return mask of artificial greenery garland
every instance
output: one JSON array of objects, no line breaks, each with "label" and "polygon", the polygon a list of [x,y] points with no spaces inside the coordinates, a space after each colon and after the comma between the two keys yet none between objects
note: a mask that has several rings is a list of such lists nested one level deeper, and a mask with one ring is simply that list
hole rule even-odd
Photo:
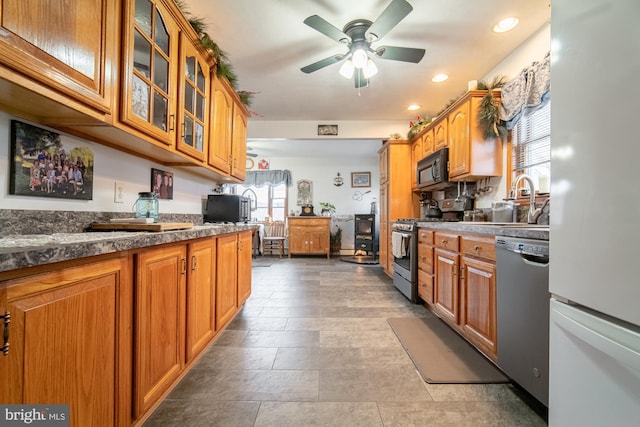
[{"label": "artificial greenery garland", "polygon": [[478,111],[478,124],[483,131],[483,135],[484,139],[493,139],[497,137],[506,137],[507,131],[500,118],[499,103],[496,102],[492,92],[493,90],[504,87],[508,80],[504,75],[495,76],[489,84],[483,81],[478,81],[478,90],[488,90],[486,95],[481,99]]},{"label": "artificial greenery garland", "polygon": [[238,90],[238,80],[236,75],[225,51],[221,49],[217,43],[213,41],[205,30],[205,23],[201,18],[193,17],[186,11],[187,6],[183,0],[175,0],[176,4],[186,17],[199,38],[202,47],[210,53],[216,62],[216,75],[220,78],[226,78],[239,96],[241,101],[245,106],[250,107],[252,103],[255,92],[241,91]]}]

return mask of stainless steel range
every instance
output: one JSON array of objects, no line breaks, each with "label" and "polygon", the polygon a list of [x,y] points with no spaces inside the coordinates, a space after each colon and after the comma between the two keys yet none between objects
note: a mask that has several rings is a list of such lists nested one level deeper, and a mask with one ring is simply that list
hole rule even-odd
[{"label": "stainless steel range", "polygon": [[417,280],[417,234],[418,228],[416,219],[399,219],[391,225],[392,251],[394,257],[393,272],[394,270],[393,279],[394,286],[412,302],[418,303]]}]

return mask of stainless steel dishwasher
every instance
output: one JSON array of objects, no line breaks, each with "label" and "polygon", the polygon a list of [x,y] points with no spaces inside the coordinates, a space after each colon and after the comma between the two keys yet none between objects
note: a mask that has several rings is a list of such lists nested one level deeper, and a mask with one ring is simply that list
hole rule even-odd
[{"label": "stainless steel dishwasher", "polygon": [[508,376],[546,406],[548,406],[549,339],[549,295],[548,288],[549,246],[548,241],[496,236],[497,338],[498,345],[497,364]]}]

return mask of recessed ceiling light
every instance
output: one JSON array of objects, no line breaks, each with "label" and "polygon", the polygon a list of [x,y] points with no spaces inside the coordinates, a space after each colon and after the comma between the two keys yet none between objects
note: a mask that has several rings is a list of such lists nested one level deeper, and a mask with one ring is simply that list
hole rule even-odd
[{"label": "recessed ceiling light", "polygon": [[422,107],[421,106],[417,104],[412,104],[414,105],[410,105],[407,109],[410,111],[413,111],[418,110]]},{"label": "recessed ceiling light", "polygon": [[437,83],[445,81],[448,79],[448,75],[446,74],[436,74],[432,79],[432,81]]},{"label": "recessed ceiling light", "polygon": [[503,19],[496,24],[493,28],[493,32],[500,33],[510,31],[518,25],[519,21],[516,17],[510,17]]}]

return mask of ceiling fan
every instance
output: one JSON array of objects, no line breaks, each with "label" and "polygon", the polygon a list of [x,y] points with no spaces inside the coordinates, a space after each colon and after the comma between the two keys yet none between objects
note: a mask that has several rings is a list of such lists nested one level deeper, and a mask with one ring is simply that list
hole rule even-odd
[{"label": "ceiling fan", "polygon": [[251,147],[247,146],[247,151],[246,156],[249,157],[257,157],[258,155],[254,153],[250,153],[249,151],[253,151],[254,149]]},{"label": "ceiling fan", "polygon": [[390,46],[382,46],[372,49],[371,44],[378,41],[393,28],[413,10],[412,6],[405,0],[393,0],[375,22],[364,19],[353,20],[348,23],[340,30],[316,14],[304,19],[305,24],[334,40],[344,44],[348,47],[348,52],[331,56],[301,68],[304,73],[311,73],[325,67],[341,61],[346,60],[340,70],[340,74],[349,78],[354,75],[355,88],[359,88],[368,84],[369,77],[377,73],[377,68],[371,59],[370,55],[384,59],[416,63],[420,62],[425,53],[424,49]]}]

